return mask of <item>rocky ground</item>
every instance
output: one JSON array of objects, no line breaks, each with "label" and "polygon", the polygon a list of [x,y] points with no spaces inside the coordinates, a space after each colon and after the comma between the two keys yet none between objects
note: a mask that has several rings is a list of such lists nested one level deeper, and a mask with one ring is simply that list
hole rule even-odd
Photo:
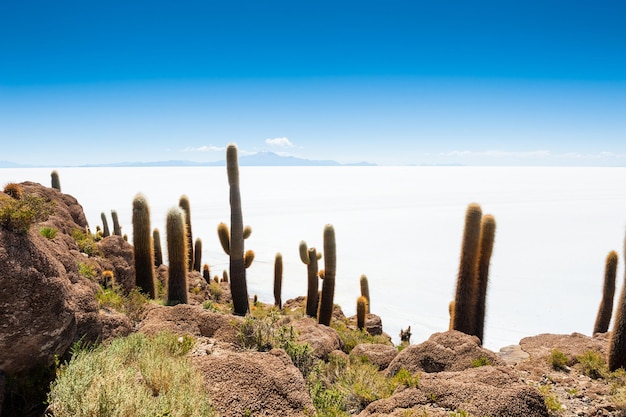
[{"label": "rocky ground", "polygon": [[[25,194],[36,194],[55,202],[54,213],[23,235],[0,227],[0,404],[1,416],[42,415],[42,406],[19,390],[20,384],[49,369],[56,359],[65,357],[75,341],[105,341],[134,332],[151,334],[164,330],[195,336],[197,343],[191,353],[193,363],[204,377],[218,416],[315,416],[315,409],[302,374],[282,349],[269,349],[266,353],[241,348],[235,324],[245,320],[227,313],[204,308],[202,304],[208,299],[224,309],[229,300],[228,283],[222,283],[219,297],[212,291],[199,273],[192,273],[189,280],[190,304],[171,307],[149,304],[123,314],[109,308],[101,308],[95,297],[104,282],[103,271],[112,270],[119,284],[126,292],[134,286],[133,247],[120,236],[106,237],[90,248],[83,247],[73,234],[77,230],[85,230],[87,223],[81,206],[72,196],[29,182],[21,184]],[[348,353],[352,356],[366,357],[379,368],[379,372],[391,376],[403,368],[419,378],[418,386],[402,385],[389,397],[372,402],[363,409],[351,411],[360,416],[622,416],[626,402],[622,391],[626,380],[623,374],[607,374],[601,362],[606,356],[608,337],[605,333],[592,337],[581,335],[540,335],[523,339],[519,344],[494,353],[482,348],[477,338],[451,331],[433,334],[427,341],[417,341],[401,350],[388,344],[359,344]],[[286,314],[279,323],[294,328],[299,342],[311,344],[316,358],[327,360],[334,355],[347,355],[344,342],[335,329],[321,325],[301,314]],[[366,327],[371,334],[384,335],[381,318],[373,314],[368,316]],[[302,309],[303,298],[285,301],[284,313]],[[58,234],[53,238],[43,236],[39,229],[44,226],[58,229]],[[159,280],[166,280],[167,266],[158,269]],[[335,319],[351,323],[338,309]]]}]

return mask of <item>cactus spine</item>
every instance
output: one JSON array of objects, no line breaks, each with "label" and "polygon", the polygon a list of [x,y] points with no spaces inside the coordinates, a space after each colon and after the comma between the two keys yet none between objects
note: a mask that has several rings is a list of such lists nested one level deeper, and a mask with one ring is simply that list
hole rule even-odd
[{"label": "cactus spine", "polygon": [[[611,337],[609,343],[608,365],[610,371],[614,371],[620,368],[626,369],[626,286],[626,271],[625,273],[625,277],[618,303],[615,319],[613,325]],[[626,239],[624,242],[624,257],[626,260]]]},{"label": "cactus spine", "polygon": [[196,238],[194,248],[194,262],[193,269],[196,271],[200,272],[202,267],[202,241],[200,238]]},{"label": "cactus spine", "polygon": [[111,210],[111,214],[113,223],[113,230],[114,228],[113,234],[118,236],[122,236],[121,229],[121,228],[116,210]]},{"label": "cactus spine", "polygon": [[174,207],[168,211],[166,222],[166,234],[169,264],[168,273],[167,305],[186,304],[188,301],[187,280],[188,254],[186,233],[187,229],[184,219],[184,212],[180,208]]},{"label": "cactus spine", "polygon": [[184,217],[186,226],[187,236],[188,260],[188,270],[192,272],[194,265],[194,246],[193,242],[191,220],[190,207],[190,203],[188,198],[186,195],[182,195],[179,200],[179,206],[184,212]]},{"label": "cactus spine", "polygon": [[163,259],[161,241],[160,232],[158,228],[155,228],[153,231],[154,258],[155,264],[155,268],[157,268],[163,263]]},{"label": "cactus spine", "polygon": [[[236,145],[230,144],[227,148],[226,160],[228,180],[230,189],[231,224],[228,242],[224,242],[224,238],[220,233],[220,241],[226,252],[230,257],[230,283],[233,302],[234,313],[241,316],[245,315],[250,311],[246,277],[246,262],[244,256],[244,232],[241,203],[239,180],[239,171],[237,151]],[[225,243],[229,243],[227,251]]]},{"label": "cactus spine", "polygon": [[307,265],[307,274],[308,278],[306,306],[306,314],[311,317],[317,317],[319,284],[318,272],[318,262],[321,258],[323,254],[317,252],[315,248],[307,248],[307,245],[305,241],[301,241],[299,247],[300,260]]},{"label": "cactus spine", "polygon": [[481,226],[482,210],[478,204],[473,203],[468,206],[466,213],[459,270],[457,280],[454,310],[454,330],[460,331],[469,335],[474,334],[475,320],[474,309],[476,297],[476,278]]},{"label": "cactus spine", "polygon": [[484,329],[486,306],[490,261],[492,255],[495,236],[496,223],[492,215],[487,214],[482,217],[481,226],[480,238],[479,255],[477,263],[476,284],[476,300],[473,313],[475,316],[474,334],[483,342],[484,334]]},{"label": "cactus spine", "polygon": [[103,212],[101,212],[101,218],[103,225],[102,237],[106,237],[110,236],[110,231],[105,213]]},{"label": "cactus spine", "polygon": [[612,250],[607,256],[605,262],[605,269],[603,290],[603,294],[594,326],[593,334],[598,333],[603,333],[607,332],[611,318],[613,307],[615,288],[616,273],[618,261],[618,253]]},{"label": "cactus spine", "polygon": [[283,269],[283,259],[281,253],[277,253],[275,256],[274,273],[274,296],[275,304],[280,310],[282,307],[282,299],[281,295],[282,291]]},{"label": "cactus spine", "polygon": [[356,309],[357,315],[357,325],[358,329],[363,330],[365,326],[365,319],[367,314],[368,306],[367,307],[368,302],[366,296],[360,296],[357,300],[357,305]]},{"label": "cactus spine", "polygon": [[323,325],[330,326],[333,311],[336,268],[336,248],[334,227],[329,224],[324,227],[324,252],[325,258],[324,265],[325,269],[318,314],[318,322]]},{"label": "cactus spine", "polygon": [[54,169],[51,173],[51,188],[53,188],[59,191],[61,191],[61,188],[59,176],[58,172],[55,170]]},{"label": "cactus spine", "polygon": [[367,301],[367,309],[366,313],[369,314],[370,312],[370,297],[368,281],[367,277],[363,274],[360,278],[360,284],[361,296],[365,297]]},{"label": "cactus spine", "polygon": [[134,260],[136,280],[136,285],[151,298],[155,300],[156,296],[154,277],[154,258],[153,246],[151,237],[150,214],[148,203],[145,197],[141,194],[137,194],[133,201],[133,212],[132,216],[133,230]]}]

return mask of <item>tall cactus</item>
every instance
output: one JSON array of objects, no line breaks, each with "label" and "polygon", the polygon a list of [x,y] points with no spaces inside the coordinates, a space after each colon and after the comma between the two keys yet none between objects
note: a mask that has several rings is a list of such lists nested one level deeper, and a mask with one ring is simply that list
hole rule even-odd
[{"label": "tall cactus", "polygon": [[282,309],[282,291],[283,269],[283,259],[281,253],[277,253],[275,256],[274,273],[274,304],[280,309]]},{"label": "tall cactus", "polygon": [[618,262],[618,253],[612,250],[607,256],[605,262],[605,269],[603,289],[603,294],[594,326],[593,333],[603,333],[607,332],[611,318],[613,307],[617,266]]},{"label": "tall cactus", "polygon": [[113,223],[113,234],[118,236],[122,236],[121,227],[119,221],[118,215],[116,210],[111,210],[111,215]]},{"label": "tall cactus", "polygon": [[103,225],[103,230],[102,235],[103,237],[107,237],[110,236],[110,231],[105,213],[103,212],[101,212],[101,218]]},{"label": "tall cactus", "polygon": [[168,212],[166,222],[166,234],[169,265],[168,272],[167,305],[186,304],[188,301],[187,280],[188,256],[186,231],[188,230],[184,218],[185,214],[179,207],[173,207]]},{"label": "tall cactus", "polygon": [[480,238],[479,255],[477,263],[476,286],[476,294],[474,310],[475,318],[474,335],[478,337],[483,343],[484,335],[484,328],[486,308],[486,302],[488,285],[490,261],[492,255],[495,236],[496,225],[494,217],[488,214],[482,217],[481,226]]},{"label": "tall cactus", "polygon": [[334,227],[329,224],[324,227],[324,252],[325,260],[324,264],[325,268],[324,276],[318,313],[318,322],[329,327],[332,318],[334,302],[334,295],[336,268],[336,248]]},{"label": "tall cactus", "polygon": [[307,287],[306,310],[307,315],[314,318],[317,317],[319,284],[318,272],[318,261],[322,258],[322,253],[317,253],[316,248],[308,248],[305,241],[301,241],[299,247],[300,260],[307,265],[307,270],[308,282]]},{"label": "tall cactus", "polygon": [[357,314],[357,325],[358,329],[363,330],[365,326],[365,321],[367,313],[368,308],[367,304],[368,304],[367,298],[364,296],[360,296],[357,300],[357,306],[356,310]]},{"label": "tall cactus", "polygon": [[457,280],[454,309],[454,329],[470,335],[474,333],[475,319],[473,312],[473,307],[475,306],[477,261],[478,257],[482,214],[482,210],[478,204],[473,203],[468,206],[466,213],[459,270]]},{"label": "tall cactus", "polygon": [[141,194],[137,194],[133,201],[133,211],[132,215],[133,231],[134,261],[136,280],[136,285],[152,299],[156,299],[154,268],[154,255],[151,235],[150,218],[150,210],[145,196]]},{"label": "tall cactus", "polygon": [[158,268],[163,262],[163,258],[161,242],[160,232],[158,228],[155,228],[153,231],[154,258],[155,266],[155,268]]},{"label": "tall cactus", "polygon": [[202,267],[202,242],[201,238],[196,238],[194,246],[194,253],[193,251],[194,261],[193,270],[200,272]]},{"label": "tall cactus", "polygon": [[[614,371],[620,368],[626,369],[626,272],[619,299],[615,318],[609,343],[608,367],[610,371]],[[626,239],[624,242],[624,259],[626,259]]]},{"label": "tall cactus", "polygon": [[370,314],[370,295],[368,281],[367,277],[364,273],[360,278],[360,284],[361,296],[365,297],[365,298],[367,302],[366,307],[367,305],[367,309],[366,313]]},{"label": "tall cactus", "polygon": [[228,236],[228,226],[222,223],[218,227],[218,234],[223,248],[230,257],[230,283],[234,313],[241,316],[246,315],[249,311],[249,302],[246,277],[246,261],[244,251],[244,234],[249,235],[248,228],[244,232],[242,213],[239,180],[239,171],[237,151],[236,145],[230,144],[227,148],[226,162],[228,179],[230,190],[231,224],[230,233]]},{"label": "tall cactus", "polygon": [[55,170],[54,169],[51,173],[51,188],[53,188],[59,191],[61,191],[61,188],[59,176],[58,172]]},{"label": "tall cactus", "polygon": [[189,199],[186,195],[182,195],[179,200],[179,206],[184,212],[184,216],[187,232],[188,263],[188,270],[192,272],[194,265],[194,247],[192,233],[192,231],[190,205]]}]

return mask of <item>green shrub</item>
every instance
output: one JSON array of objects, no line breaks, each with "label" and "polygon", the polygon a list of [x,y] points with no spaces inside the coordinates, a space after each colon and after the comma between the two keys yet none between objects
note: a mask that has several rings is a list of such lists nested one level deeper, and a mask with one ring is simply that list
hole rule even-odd
[{"label": "green shrub", "polygon": [[594,379],[605,378],[608,374],[608,367],[602,356],[597,352],[589,350],[582,355],[577,357],[582,373],[587,376]]},{"label": "green shrub", "polygon": [[56,228],[50,227],[42,227],[40,230],[40,234],[48,239],[54,239],[56,236],[58,231]]},{"label": "green shrub", "polygon": [[35,195],[28,195],[20,199],[6,198],[0,199],[0,226],[5,229],[20,234],[25,234],[29,231],[30,226],[38,222],[44,221],[54,212],[55,203],[42,197]]},{"label": "green shrub", "polygon": [[548,410],[552,413],[559,413],[564,409],[557,395],[553,394],[551,387],[548,385],[542,385],[537,388],[543,396],[545,404]]},{"label": "green shrub", "polygon": [[553,349],[551,353],[549,361],[552,366],[554,370],[563,370],[567,368],[568,363],[568,359],[566,355],[561,351],[557,349]]},{"label": "green shrub", "polygon": [[95,277],[97,274],[95,268],[91,265],[82,262],[78,262],[78,271],[79,275],[83,276],[83,277],[91,279]]},{"label": "green shrub", "polygon": [[60,368],[57,379],[53,382],[48,396],[49,410],[57,417],[123,417],[174,416],[201,417],[214,415],[201,374],[193,368],[186,354],[195,342],[189,337],[180,338],[170,333],[161,333],[151,338],[139,333],[135,333],[125,338],[119,338],[106,345],[99,346],[91,350],[79,349],[73,352],[71,360]]},{"label": "green shrub", "polygon": [[78,246],[80,251],[90,256],[98,255],[99,251],[96,243],[95,236],[79,228],[74,228],[71,233],[71,237],[75,240]]},{"label": "green shrub", "polygon": [[411,387],[416,388],[419,386],[419,375],[413,376],[407,369],[401,368],[393,377],[392,382],[394,389],[398,386],[403,385],[407,387]]},{"label": "green shrub", "polygon": [[471,364],[473,368],[474,367],[491,366],[492,364],[485,356],[481,356],[478,358],[473,360]]}]

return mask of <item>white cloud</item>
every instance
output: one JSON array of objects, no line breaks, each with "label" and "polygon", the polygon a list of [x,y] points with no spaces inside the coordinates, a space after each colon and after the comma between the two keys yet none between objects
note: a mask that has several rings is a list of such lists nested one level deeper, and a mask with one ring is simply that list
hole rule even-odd
[{"label": "white cloud", "polygon": [[285,147],[289,147],[289,148],[294,146],[291,142],[287,137],[281,137],[277,138],[266,138],[265,143],[272,146]]},{"label": "white cloud", "polygon": [[183,150],[185,152],[221,152],[226,150],[226,148],[225,147],[221,147],[209,145],[209,146],[192,147],[188,147]]}]

